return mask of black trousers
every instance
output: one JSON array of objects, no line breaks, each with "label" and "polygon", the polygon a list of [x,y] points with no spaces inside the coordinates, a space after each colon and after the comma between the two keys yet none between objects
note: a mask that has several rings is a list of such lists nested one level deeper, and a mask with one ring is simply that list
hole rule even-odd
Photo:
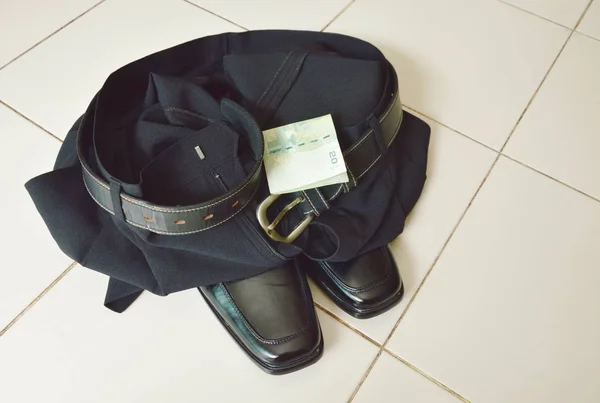
[{"label": "black trousers", "polygon": [[[342,149],[349,149],[362,140],[374,116],[382,115],[391,81],[389,64],[377,48],[363,41],[343,35],[292,31],[258,31],[238,34],[231,33],[202,38],[154,54],[123,67],[112,74],[68,134],[58,156],[54,170],[29,181],[26,187],[61,250],[84,266],[111,276],[105,305],[122,312],[144,289],[162,295],[194,287],[254,276],[302,253],[319,260],[344,261],[391,242],[402,231],[406,217],[420,196],[425,181],[429,128],[421,120],[405,112],[396,136],[389,148],[381,146],[375,163],[350,185],[337,186],[335,196],[310,207],[311,197],[286,215],[279,228],[282,233],[289,232],[311,211],[316,218],[293,244],[273,242],[258,226],[255,208],[270,194],[263,173],[251,199],[233,217],[203,230],[180,235],[168,235],[130,224],[120,210],[109,213],[90,194],[82,177],[82,157],[93,172],[110,183],[112,196],[114,190],[161,206],[184,206],[216,199],[245,181],[256,163],[256,146],[223,111],[224,99],[244,110],[241,116],[266,129],[331,113]],[[271,218],[297,195],[282,196],[270,209]],[[77,147],[82,138],[87,139],[80,154]],[[205,158],[200,160],[195,147],[201,148]],[[322,193],[332,195],[332,188]]]}]

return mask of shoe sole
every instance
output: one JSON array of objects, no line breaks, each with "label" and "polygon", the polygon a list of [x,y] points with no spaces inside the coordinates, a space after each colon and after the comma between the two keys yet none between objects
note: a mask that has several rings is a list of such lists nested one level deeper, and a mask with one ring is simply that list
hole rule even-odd
[{"label": "shoe sole", "polygon": [[225,321],[201,291],[200,293],[207,303],[211,310],[236,343],[257,366],[267,373],[273,375],[282,375],[294,372],[309,366],[317,362],[322,357],[324,344],[321,329],[319,323],[317,326],[321,335],[320,342],[314,350],[308,355],[280,366],[271,365],[260,360],[250,352],[250,351],[236,336],[235,332],[231,327],[227,321]]}]

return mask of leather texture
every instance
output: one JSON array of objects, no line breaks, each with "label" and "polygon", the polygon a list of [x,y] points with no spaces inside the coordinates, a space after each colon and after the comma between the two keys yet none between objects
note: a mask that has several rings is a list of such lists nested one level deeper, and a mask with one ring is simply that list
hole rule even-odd
[{"label": "leather texture", "polygon": [[[249,278],[269,270],[302,253],[316,260],[343,262],[388,243],[402,232],[406,219],[421,194],[425,182],[430,128],[425,122],[407,112],[402,113],[394,70],[380,50],[365,41],[340,34],[304,31],[268,30],[222,34],[196,39],[136,60],[111,73],[66,137],[52,170],[28,181],[26,187],[53,238],[64,252],[87,268],[111,276],[104,305],[117,312],[123,312],[144,289],[162,296],[186,289]],[[233,198],[254,187],[243,185],[257,163],[261,168],[262,135],[248,130],[262,116],[269,121],[259,128],[263,130],[328,114],[333,117],[340,146],[349,162],[349,182],[306,191],[304,200],[282,218],[276,231],[287,235],[310,214],[316,216],[293,244],[276,243],[262,232],[255,215],[257,204],[269,196],[266,178],[260,173],[260,186],[241,200]],[[298,194],[281,195],[266,215],[272,221]],[[100,203],[114,214],[108,213],[90,197],[94,187],[104,195]],[[218,206],[224,210],[209,210]]]},{"label": "leather texture", "polygon": [[390,147],[397,134],[403,119],[403,111],[398,91],[397,77],[395,71],[390,67],[390,71],[386,78],[390,81],[387,86],[389,88],[380,102],[385,106],[381,115],[367,121],[368,128],[363,136],[354,144],[347,149],[343,151],[344,159],[350,172],[351,179],[349,184],[350,188],[356,186],[358,180],[367,173],[382,156],[386,149]]},{"label": "leather texture", "polygon": [[315,362],[321,357],[323,349],[323,341],[319,324],[315,312],[312,297],[304,274],[291,261],[286,264],[255,277],[228,283],[223,283],[199,288],[200,292],[216,315],[232,336],[253,361],[270,374],[284,374],[300,369]]},{"label": "leather texture", "polygon": [[[264,146],[262,132],[248,112],[231,101],[226,100],[221,103],[221,112],[240,134],[247,138],[255,157],[255,163],[250,173],[242,183],[219,197],[200,204],[184,206],[160,206],[121,192],[116,195],[111,190],[112,185],[95,172],[87,162],[85,150],[93,140],[90,135],[94,131],[88,130],[82,130],[88,123],[88,115],[84,116],[77,134],[77,152],[82,168],[84,185],[92,198],[101,208],[114,215],[120,213],[119,209],[115,210],[115,204],[120,203],[121,210],[125,220],[131,225],[164,235],[184,235],[202,231],[212,228],[230,219],[241,211],[252,199],[260,186],[263,175],[263,168],[262,161]],[[233,130],[223,123],[222,130]]]},{"label": "leather texture", "polygon": [[349,314],[358,318],[367,318],[375,316],[384,312],[398,303],[403,295],[403,285],[399,272],[392,255],[387,246],[385,246],[357,257],[347,262],[334,262],[314,261],[304,257],[296,258],[297,265],[306,271],[313,280],[337,305]]},{"label": "leather texture", "polygon": [[[248,113],[233,102],[226,100],[221,103],[221,112],[229,123],[242,135],[248,139],[256,159],[254,167],[244,182],[217,198],[199,204],[183,206],[161,206],[125,193],[95,172],[87,161],[86,153],[93,141],[91,134],[94,130],[82,130],[93,123],[86,114],[77,133],[77,154],[82,167],[84,185],[91,197],[98,205],[111,214],[123,215],[124,220],[132,225],[163,235],[184,235],[207,230],[229,220],[243,209],[255,195],[264,175],[262,161],[264,144],[262,132]],[[381,110],[380,116],[374,116],[361,124],[365,133],[353,144],[343,152],[350,180],[347,184],[333,185],[304,191],[303,195],[307,201],[305,214],[318,214],[330,208],[330,203],[342,194],[342,190],[348,191],[357,186],[358,182],[376,163],[393,143],[403,119],[403,112],[398,92],[397,76],[392,66],[388,63],[387,82],[377,110]],[[116,204],[120,204],[120,208],[115,209]],[[98,101],[94,98],[92,105]]]},{"label": "leather texture", "polygon": [[372,117],[359,124],[363,134],[354,144],[343,150],[344,160],[347,167],[349,182],[337,185],[331,185],[323,187],[304,190],[302,194],[308,203],[299,205],[304,215],[311,214],[318,216],[323,212],[329,209],[331,202],[344,193],[348,192],[357,185],[360,180],[382,157],[387,149],[391,147],[398,133],[404,117],[404,113],[399,96],[396,71],[388,63],[388,71],[383,93],[375,112]]}]

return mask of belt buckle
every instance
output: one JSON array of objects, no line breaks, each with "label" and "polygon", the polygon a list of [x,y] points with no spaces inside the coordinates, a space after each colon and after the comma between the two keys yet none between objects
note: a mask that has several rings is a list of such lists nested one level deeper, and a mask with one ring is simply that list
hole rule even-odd
[{"label": "belt buckle", "polygon": [[280,195],[269,195],[258,207],[256,213],[257,218],[260,225],[267,235],[273,240],[277,242],[287,243],[291,243],[295,241],[308,226],[314,217],[312,214],[309,215],[294,228],[287,236],[283,236],[278,233],[275,228],[287,213],[297,205],[305,200],[300,196],[295,199],[283,208],[271,224],[267,216],[267,210],[274,201],[278,199]]}]

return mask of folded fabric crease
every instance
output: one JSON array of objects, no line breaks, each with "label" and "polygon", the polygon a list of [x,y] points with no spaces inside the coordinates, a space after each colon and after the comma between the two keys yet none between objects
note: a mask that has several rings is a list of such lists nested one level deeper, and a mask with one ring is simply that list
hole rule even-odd
[{"label": "folded fabric crease", "polygon": [[[339,34],[293,31],[255,31],[217,35],[194,40],[137,60],[112,73],[67,135],[52,171],[32,179],[25,185],[56,242],[67,255],[89,268],[110,276],[105,306],[122,313],[145,289],[161,296],[191,288],[246,278],[265,272],[302,253],[314,260],[342,262],[385,245],[401,233],[405,220],[420,195],[425,182],[429,129],[424,122],[401,109],[396,72],[379,50],[367,42]],[[350,182],[304,191],[303,201],[285,216],[277,230],[288,233],[310,213],[316,217],[293,245],[274,242],[259,227],[255,214],[258,204],[270,194],[261,163],[264,149],[262,130],[325,115],[331,113],[349,172]],[[271,219],[300,193],[281,196],[270,208]]]}]

